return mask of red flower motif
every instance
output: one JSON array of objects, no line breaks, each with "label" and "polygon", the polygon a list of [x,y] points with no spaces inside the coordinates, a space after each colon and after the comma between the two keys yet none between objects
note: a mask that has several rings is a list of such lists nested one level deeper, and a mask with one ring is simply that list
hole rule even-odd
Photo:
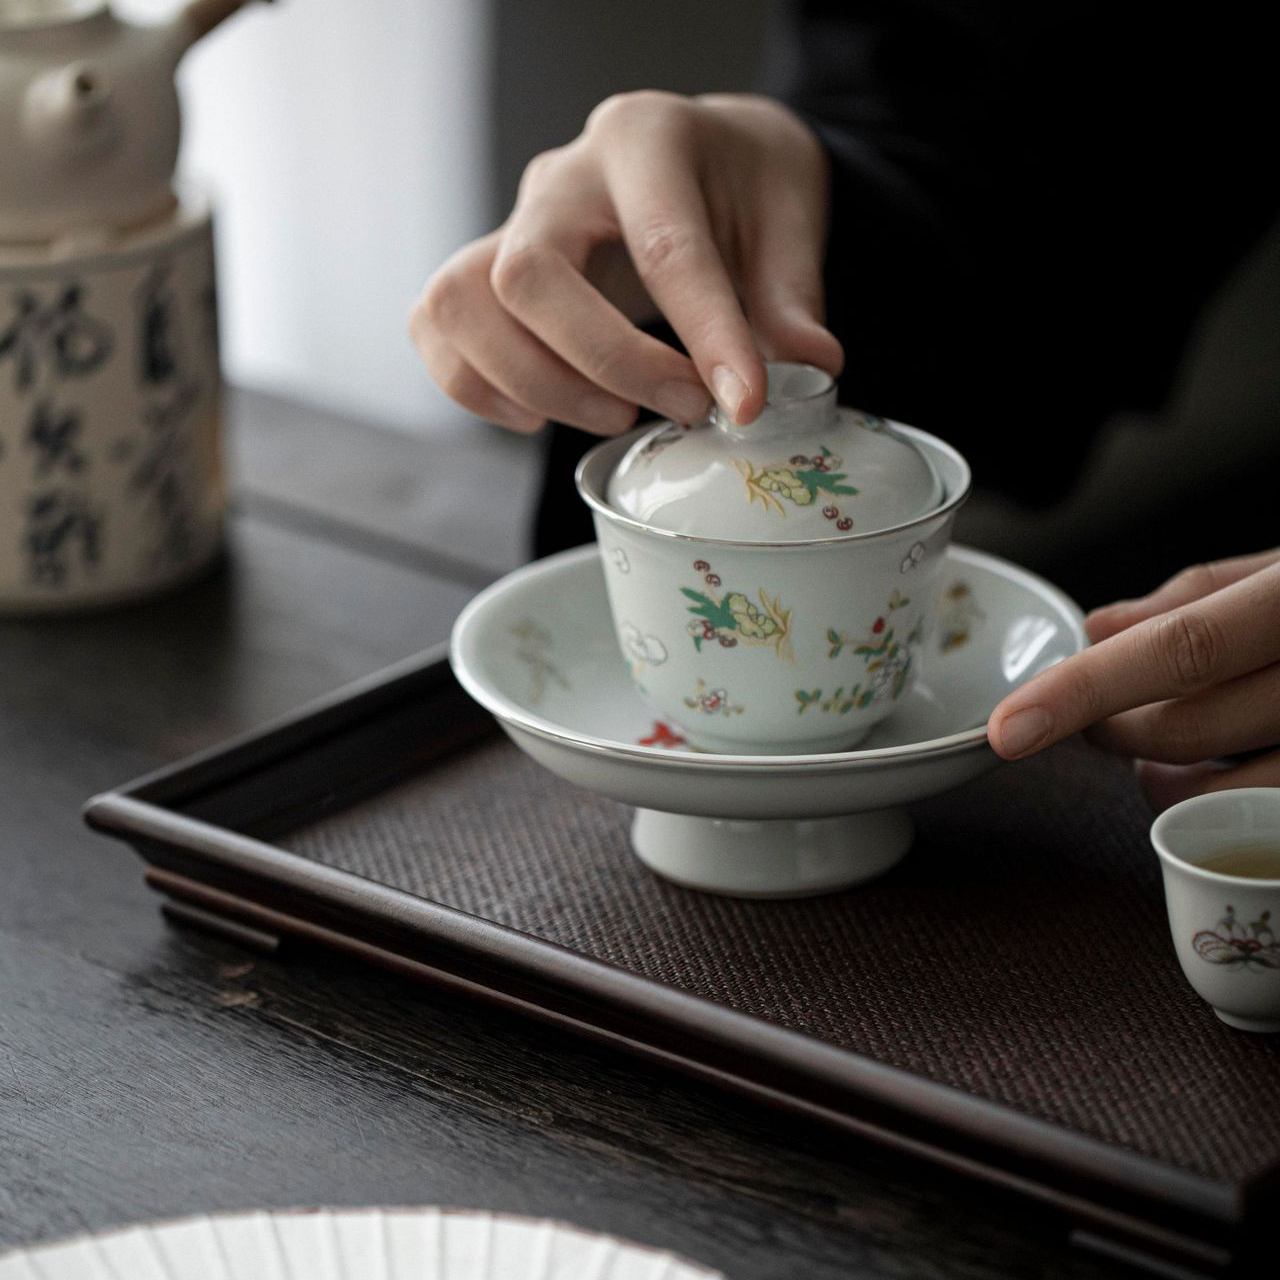
[{"label": "red flower motif", "polygon": [[700,573],[704,573],[709,570],[710,566],[709,563],[700,559],[693,562],[693,568]]},{"label": "red flower motif", "polygon": [[836,522],[837,528],[843,531],[849,531],[853,526],[853,522],[850,517],[844,516]]},{"label": "red flower motif", "polygon": [[833,505],[828,505],[823,508],[822,512],[823,516],[829,520],[837,519],[839,515],[839,508]]},{"label": "red flower motif", "polygon": [[885,627],[885,619],[879,616],[872,628],[872,633],[877,635],[883,632]]},{"label": "red flower motif", "polygon": [[639,745],[673,748],[686,743],[686,739],[676,733],[664,722],[655,721],[652,734],[638,739]]},{"label": "red flower motif", "polygon": [[719,575],[712,573],[705,574],[704,580],[707,584],[713,587],[717,587],[721,585],[721,579]]}]

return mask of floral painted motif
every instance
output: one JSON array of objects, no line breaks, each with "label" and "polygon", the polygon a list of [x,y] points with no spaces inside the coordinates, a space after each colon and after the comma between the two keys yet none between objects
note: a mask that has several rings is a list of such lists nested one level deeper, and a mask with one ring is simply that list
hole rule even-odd
[{"label": "floral painted motif", "polygon": [[900,572],[905,574],[914,570],[922,563],[926,552],[925,543],[917,541],[911,547],[900,564]]},{"label": "floral painted motif", "polygon": [[[786,515],[783,499],[797,506],[808,507],[815,503],[820,495],[853,495],[859,492],[855,487],[843,483],[847,478],[846,474],[836,470],[842,461],[823,445],[818,456],[794,455],[787,463],[767,464],[758,466],[742,461],[735,463],[745,480],[750,502],[759,500],[766,509]],[[836,505],[829,503],[822,507],[824,517],[834,521],[841,532],[852,528],[852,520],[842,514]]]},{"label": "floral painted motif", "polygon": [[664,722],[655,720],[652,732],[638,739],[638,745],[675,749],[687,745],[687,740]]},{"label": "floral painted motif", "polygon": [[1271,924],[1271,911],[1264,910],[1246,926],[1237,920],[1233,906],[1227,905],[1223,917],[1218,921],[1215,929],[1200,931],[1193,936],[1192,945],[1197,954],[1204,960],[1210,963],[1248,969],[1280,969],[1280,939]]},{"label": "floral painted motif", "polygon": [[703,559],[694,562],[693,568],[703,575],[703,582],[713,591],[699,591],[685,587],[680,590],[692,602],[688,611],[696,617],[687,627],[696,651],[700,652],[704,643],[715,642],[725,648],[735,647],[739,642],[772,647],[779,657],[792,657],[790,642],[791,610],[783,608],[777,598],[769,598],[762,588],[758,591],[758,605],[749,599],[745,593],[733,591],[717,596],[713,590],[721,586],[721,579]]},{"label": "floral painted motif", "polygon": [[855,685],[847,690],[842,686],[838,686],[830,695],[825,697],[821,689],[795,691],[795,697],[798,704],[797,715],[804,714],[811,706],[824,713],[834,713],[844,715],[856,709],[865,709],[875,699],[875,691],[870,688],[864,689],[859,685]]},{"label": "floral painted motif", "polygon": [[949,652],[966,644],[985,619],[985,614],[978,605],[970,587],[965,581],[955,581],[945,591],[942,598],[939,619],[939,647],[941,652]]},{"label": "floral painted motif", "polygon": [[708,690],[704,680],[699,679],[692,694],[687,696],[683,700],[686,706],[703,714],[710,715],[730,716],[743,713],[744,707],[731,704],[727,692],[721,688]]},{"label": "floral painted motif", "polygon": [[668,652],[662,641],[655,636],[645,634],[633,624],[626,622],[621,629],[621,636],[623,647],[633,663],[659,666],[667,660]]},{"label": "floral painted motif", "polygon": [[843,715],[854,709],[863,709],[887,697],[895,701],[902,694],[914,661],[913,650],[921,640],[923,619],[919,619],[904,636],[892,624],[892,615],[911,604],[910,599],[895,589],[891,594],[885,613],[876,619],[865,637],[857,638],[832,628],[827,631],[830,659],[839,658],[847,649],[865,662],[866,678],[849,687],[841,686],[825,699],[821,690],[797,690],[798,715],[815,705],[825,712],[834,711]]},{"label": "floral painted motif", "polygon": [[516,641],[515,656],[525,667],[530,677],[528,700],[530,706],[539,706],[549,684],[568,691],[571,686],[550,658],[551,637],[548,632],[530,619],[523,619],[509,627],[509,632]]}]

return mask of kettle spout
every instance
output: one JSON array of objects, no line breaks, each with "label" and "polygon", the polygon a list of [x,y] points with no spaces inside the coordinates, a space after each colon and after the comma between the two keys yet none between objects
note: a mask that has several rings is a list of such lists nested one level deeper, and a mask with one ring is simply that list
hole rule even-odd
[{"label": "kettle spout", "polygon": [[190,0],[175,18],[173,24],[174,32],[183,50],[203,37],[247,4],[251,0]]},{"label": "kettle spout", "polygon": [[66,154],[82,154],[101,150],[112,145],[116,140],[118,129],[110,107],[112,92],[111,85],[102,72],[89,63],[77,62],[44,74],[33,80],[26,91],[23,114],[26,128],[30,135]]}]

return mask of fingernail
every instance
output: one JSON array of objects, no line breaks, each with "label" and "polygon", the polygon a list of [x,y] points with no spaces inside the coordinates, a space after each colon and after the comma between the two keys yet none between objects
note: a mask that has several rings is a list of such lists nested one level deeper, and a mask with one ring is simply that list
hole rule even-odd
[{"label": "fingernail", "polygon": [[710,395],[702,385],[682,380],[675,380],[664,383],[658,387],[655,397],[654,406],[659,412],[679,423],[697,422],[709,413],[712,403]]},{"label": "fingernail", "polygon": [[1003,720],[999,735],[1002,754],[1008,757],[1017,757],[1030,753],[1048,737],[1053,727],[1053,720],[1049,713],[1040,707],[1032,707],[1017,712]]},{"label": "fingernail", "polygon": [[712,388],[718,402],[735,422],[738,418],[742,404],[748,393],[748,388],[739,375],[726,365],[716,365],[712,372]]}]

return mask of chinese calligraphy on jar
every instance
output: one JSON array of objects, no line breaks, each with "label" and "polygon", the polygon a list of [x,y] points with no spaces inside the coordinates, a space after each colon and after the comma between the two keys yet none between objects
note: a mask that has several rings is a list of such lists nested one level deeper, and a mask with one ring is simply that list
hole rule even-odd
[{"label": "chinese calligraphy on jar", "polygon": [[220,545],[225,502],[219,443],[219,367],[211,227],[207,210],[184,209],[160,227],[109,248],[67,258],[50,251],[0,251],[0,612],[37,612],[120,601],[164,587],[193,573],[209,561]]}]

